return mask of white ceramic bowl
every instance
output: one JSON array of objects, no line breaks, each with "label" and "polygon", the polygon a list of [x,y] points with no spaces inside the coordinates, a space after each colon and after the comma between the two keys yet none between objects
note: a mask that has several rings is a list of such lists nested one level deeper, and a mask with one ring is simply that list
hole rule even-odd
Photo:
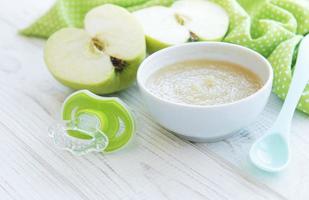
[{"label": "white ceramic bowl", "polygon": [[[247,48],[237,45],[220,42],[198,42],[184,44],[167,48],[159,51],[146,58],[139,68],[137,76],[137,80],[142,97],[152,117],[160,124],[167,129],[186,139],[197,142],[212,141],[223,139],[254,121],[263,110],[271,93],[273,74],[272,68],[269,62],[259,54]],[[191,105],[175,103],[156,96],[147,89],[146,84],[149,77],[156,71],[161,68],[177,62],[196,59],[205,59],[226,61],[241,65],[255,72],[260,78],[263,84],[262,88],[252,95],[241,100],[226,104],[207,106]]]}]

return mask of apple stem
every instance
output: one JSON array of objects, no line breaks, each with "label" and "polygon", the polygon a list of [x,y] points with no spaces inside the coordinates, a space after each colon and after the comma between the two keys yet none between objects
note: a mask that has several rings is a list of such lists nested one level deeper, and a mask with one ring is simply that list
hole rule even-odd
[{"label": "apple stem", "polygon": [[102,51],[104,50],[104,44],[99,40],[95,38],[92,39],[93,44],[97,50]]},{"label": "apple stem", "polygon": [[181,24],[179,25],[184,25],[185,24],[185,20],[184,19],[181,15],[176,13],[174,16],[175,16],[177,23]]}]

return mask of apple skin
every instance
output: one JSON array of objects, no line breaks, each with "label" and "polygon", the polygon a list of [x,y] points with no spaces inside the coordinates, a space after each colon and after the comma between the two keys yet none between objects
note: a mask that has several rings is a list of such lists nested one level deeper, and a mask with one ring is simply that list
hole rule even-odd
[{"label": "apple skin", "polygon": [[[90,85],[88,84],[86,85],[77,83],[73,83],[69,81],[60,78],[51,73],[55,79],[64,85],[75,90],[84,89],[86,89],[96,94],[102,95],[103,94],[109,94],[120,91],[129,87],[135,82],[136,78],[137,71],[139,66],[146,56],[146,50],[142,51],[140,56],[139,56],[135,59],[130,61],[126,61],[128,64],[124,70],[120,72],[116,72],[103,82],[95,84]],[[46,57],[44,61],[47,61]]]},{"label": "apple skin", "polygon": [[147,51],[150,55],[151,54],[159,50],[163,49],[167,47],[172,46],[172,45],[164,43],[162,43],[162,42],[151,37],[147,35],[144,37],[146,37],[146,41]]},{"label": "apple skin", "polygon": [[[149,36],[146,36],[147,50],[148,53],[150,54],[155,53],[155,52],[168,47],[173,46],[178,44],[169,44],[163,43]],[[208,40],[210,39],[203,39],[201,38],[197,41],[195,42],[221,42],[224,38],[225,37],[221,37],[217,39]]]}]

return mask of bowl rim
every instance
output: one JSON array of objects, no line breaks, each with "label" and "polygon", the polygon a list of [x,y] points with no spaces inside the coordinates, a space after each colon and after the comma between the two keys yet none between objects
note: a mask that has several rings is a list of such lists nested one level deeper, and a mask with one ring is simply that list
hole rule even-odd
[{"label": "bowl rim", "polygon": [[[149,95],[157,100],[165,103],[183,107],[192,108],[221,108],[228,107],[233,105],[240,104],[246,101],[248,101],[254,98],[266,90],[267,88],[272,87],[273,77],[274,76],[272,67],[268,60],[263,56],[257,52],[253,50],[243,46],[235,44],[223,42],[196,42],[192,43],[187,43],[179,44],[162,49],[152,54],[145,59],[141,64],[138,69],[137,74],[137,83],[140,88]],[[198,46],[211,46],[213,45],[226,46],[231,47],[236,49],[240,49],[246,52],[255,55],[259,59],[263,61],[267,67],[268,72],[269,76],[268,75],[267,80],[259,90],[248,96],[239,100],[227,103],[210,105],[201,105],[195,104],[179,103],[168,100],[158,96],[149,91],[145,85],[141,80],[142,69],[147,66],[148,62],[161,54],[165,54],[173,50],[183,48],[190,46],[194,48]]]}]

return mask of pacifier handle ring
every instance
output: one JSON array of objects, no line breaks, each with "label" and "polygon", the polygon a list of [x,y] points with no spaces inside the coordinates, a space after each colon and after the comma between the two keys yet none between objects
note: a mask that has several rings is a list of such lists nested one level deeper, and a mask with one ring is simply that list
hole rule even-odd
[{"label": "pacifier handle ring", "polygon": [[[61,122],[63,123],[58,123],[53,126],[49,128],[50,135],[53,139],[54,143],[58,148],[66,150],[70,152],[75,155],[82,155],[86,154],[90,152],[101,152],[105,150],[109,143],[109,140],[105,133],[96,126],[92,131],[79,128],[76,123],[76,119],[75,117],[71,120],[65,120]],[[77,131],[89,136],[92,139],[83,139],[70,135],[68,131]]]}]

